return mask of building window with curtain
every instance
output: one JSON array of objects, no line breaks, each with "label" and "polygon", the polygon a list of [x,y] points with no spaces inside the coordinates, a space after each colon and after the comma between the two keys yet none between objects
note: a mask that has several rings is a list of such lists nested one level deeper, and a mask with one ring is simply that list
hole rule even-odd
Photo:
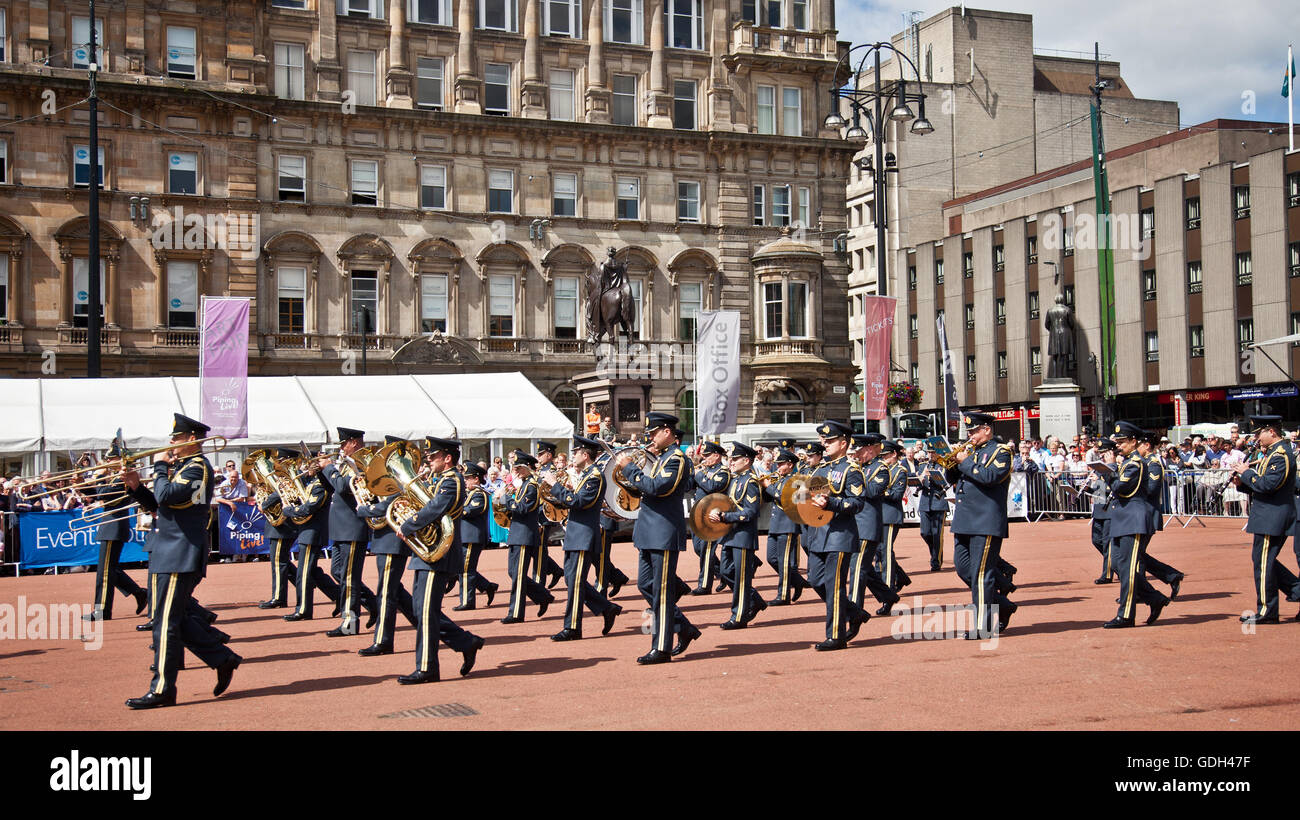
[{"label": "building window with curtain", "polygon": [[976,381],[976,357],[972,355],[966,356],[966,375],[968,383]]},{"label": "building window with curtain", "polygon": [[573,121],[575,108],[574,95],[574,71],[566,69],[552,69],[550,73],[549,91],[550,95],[550,119],[558,121]]},{"label": "building window with curtain", "polygon": [[499,116],[508,116],[510,112],[510,65],[489,63],[485,65],[484,80],[484,114]]},{"label": "building window with curtain", "polygon": [[196,29],[178,26],[166,26],[167,45],[166,64],[167,76],[185,79],[196,79],[197,54],[196,43]]},{"label": "building window with curtain", "polygon": [[605,29],[604,36],[606,41],[610,42],[639,45],[644,44],[643,0],[601,0],[605,3],[603,20]]},{"label": "building window with curtain", "polygon": [[1197,325],[1189,327],[1189,358],[1204,358],[1204,329],[1203,325]]},{"label": "building window with curtain", "polygon": [[492,213],[513,213],[513,171],[507,170],[489,170],[488,175],[489,188],[488,193],[488,211]]},{"label": "building window with curtain", "polygon": [[[89,187],[91,172],[90,154],[88,145],[73,145],[74,167],[74,187]],[[97,175],[98,187],[102,189],[105,174],[104,145],[99,145],[97,153],[99,162]]]},{"label": "building window with curtain", "polygon": [[181,152],[168,152],[168,192],[175,194],[188,194],[192,195],[197,193],[197,167],[198,157],[197,153]]},{"label": "building window with curtain", "polygon": [[802,91],[798,88],[782,87],[783,134],[787,136],[803,136],[802,113]]},{"label": "building window with curtain", "polygon": [[427,274],[421,276],[420,326],[421,332],[426,334],[435,332],[446,333],[448,329],[447,319],[448,315],[448,277],[444,274]]},{"label": "building window with curtain", "polygon": [[408,13],[408,22],[448,26],[455,24],[451,16],[451,0],[410,0],[410,9]]},{"label": "building window with curtain", "polygon": [[370,51],[349,51],[348,56],[348,89],[354,93],[356,105],[372,106],[376,105],[377,94],[376,90],[377,58],[376,52]]},{"label": "building window with curtain", "polygon": [[696,121],[697,106],[696,101],[696,93],[697,85],[694,80],[674,80],[673,127],[679,130],[695,130],[697,126]]},{"label": "building window with curtain", "polygon": [[702,0],[666,0],[665,5],[667,43],[669,47],[685,49],[701,49],[703,45],[703,23]]},{"label": "building window with curtain", "polygon": [[613,125],[632,126],[637,125],[637,79],[635,75],[615,74],[612,77],[612,121]]},{"label": "building window with curtain", "polygon": [[169,261],[166,268],[167,282],[167,326],[171,328],[192,329],[197,328],[198,296],[198,264],[191,261]]},{"label": "building window with curtain", "polygon": [[1238,328],[1239,350],[1243,352],[1249,349],[1254,342],[1254,335],[1253,318],[1247,318],[1238,320]]},{"label": "building window with curtain", "polygon": [[304,323],[306,284],[306,267],[279,267],[277,271],[277,297],[278,331],[286,334],[290,333],[299,334],[304,333]]},{"label": "building window with curtain", "polygon": [[377,272],[370,270],[355,270],[351,272],[351,286],[350,290],[351,300],[350,307],[351,315],[350,320],[351,332],[355,334],[373,333],[377,327],[378,305],[378,285]]},{"label": "building window with curtain", "polygon": [[518,32],[517,19],[517,12],[515,0],[479,0],[479,27],[484,29],[513,32]]},{"label": "building window with curtain", "polygon": [[280,155],[277,160],[278,179],[277,194],[279,201],[305,202],[306,160],[304,156],[292,155]]},{"label": "building window with curtain", "polygon": [[573,173],[555,173],[552,178],[553,186],[553,216],[576,216],[577,186],[577,175]]},{"label": "building window with curtain", "polygon": [[513,276],[503,275],[491,275],[489,281],[489,337],[513,337],[515,333],[514,324],[514,313],[515,297],[514,292],[515,280]]},{"label": "building window with curtain", "polygon": [[1203,282],[1202,263],[1198,261],[1187,263],[1188,294],[1198,294],[1202,292]]},{"label": "building window with curtain", "polygon": [[351,201],[353,205],[374,206],[378,204],[377,192],[378,188],[378,161],[351,161]]},{"label": "building window with curtain", "polygon": [[1145,340],[1146,362],[1155,362],[1159,361],[1159,348],[1158,333],[1154,331],[1149,331],[1145,333]]},{"label": "building window with curtain", "polygon": [[284,99],[301,100],[305,99],[305,75],[304,64],[305,48],[302,44],[276,43],[274,47],[275,91],[276,95]]},{"label": "building window with curtain", "polygon": [[554,337],[558,339],[576,339],[578,326],[577,317],[579,295],[578,294],[579,281],[577,277],[556,277],[554,285]]},{"label": "building window with curtain", "polygon": [[679,286],[679,341],[695,341],[696,335],[696,328],[698,313],[702,310],[703,300],[703,285],[699,283],[684,283]]},{"label": "building window with curtain", "polygon": [[420,109],[439,111],[443,110],[444,102],[444,62],[442,58],[419,58],[417,64],[417,104]]},{"label": "building window with curtain", "polygon": [[[83,257],[73,258],[73,327],[83,328],[87,326],[89,311],[89,259]],[[100,308],[99,313],[102,321],[104,307],[110,299],[106,287],[106,268],[104,260],[100,259]]]},{"label": "building window with curtain", "polygon": [[422,209],[441,210],[447,208],[446,195],[446,167],[439,165],[421,165],[421,188],[420,193]]},{"label": "building window with curtain", "polygon": [[765,191],[765,186],[757,185],[753,187],[752,207],[753,223],[756,226],[764,226],[766,222]]},{"label": "building window with curtain", "polygon": [[543,4],[546,16],[544,27],[544,33],[554,36],[572,37],[577,38],[581,36],[581,24],[582,4],[581,0],[544,0]]},{"label": "building window with curtain", "polygon": [[1030,352],[1031,370],[1031,374],[1040,376],[1042,367],[1041,364],[1041,347],[1032,347]]},{"label": "building window with curtain", "polygon": [[700,184],[696,182],[685,182],[679,181],[677,185],[678,193],[678,221],[685,223],[701,223],[700,208]]}]

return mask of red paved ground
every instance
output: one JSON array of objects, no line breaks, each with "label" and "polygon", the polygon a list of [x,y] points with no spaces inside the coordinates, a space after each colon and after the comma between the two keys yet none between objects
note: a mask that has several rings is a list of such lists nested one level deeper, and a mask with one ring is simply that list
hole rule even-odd
[{"label": "red paved ground", "polygon": [[[1018,567],[1020,610],[995,649],[957,640],[896,640],[889,635],[899,618],[873,618],[849,650],[817,654],[809,646],[822,638],[824,605],[809,593],[795,607],[767,609],[749,629],[725,633],[716,626],[728,618],[729,594],[686,599],[684,609],[704,633],[687,655],[664,666],[638,667],[633,659],[648,649],[649,639],[639,632],[641,600],[630,586],[618,598],[626,610],[611,636],[599,638],[599,619],[587,618],[586,641],[556,644],[547,638],[562,627],[559,605],[544,620],[506,627],[502,601],[456,620],[488,641],[470,678],[457,678],[460,656],[442,649],[443,683],[402,687],[393,678],[412,670],[414,633],[399,617],[398,654],[371,659],[355,655],[369,637],[326,639],[334,619],[284,623],[281,610],[255,609],[270,587],[267,563],[214,566],[199,591],[245,659],[227,696],[211,697],[214,674],[190,656],[180,679],[178,707],[147,712],[127,711],[122,701],[144,693],[149,680],[148,636],[133,630],[140,619],[129,614],[107,624],[102,648],[89,653],[74,641],[10,641],[0,645],[0,727],[11,729],[270,729],[282,728],[503,729],[954,729],[1292,729],[1300,727],[1300,683],[1293,671],[1300,634],[1293,604],[1284,604],[1284,623],[1246,635],[1236,618],[1251,606],[1249,540],[1238,523],[1222,521],[1159,534],[1152,551],[1188,574],[1180,596],[1155,626],[1116,631],[1097,628],[1114,614],[1118,585],[1094,586],[1100,560],[1088,541],[1088,521],[1013,524],[1004,552]],[[955,604],[970,600],[948,562],[943,573],[930,573],[918,532],[909,528],[900,536],[899,558],[915,579],[904,603]],[[93,574],[0,578],[0,604],[88,601]],[[467,705],[479,713],[468,717],[391,719],[380,715],[449,702]],[[491,551],[481,561],[486,576],[505,583],[504,551]],[[618,544],[615,561],[635,576],[635,553],[629,544]],[[765,565],[758,573],[758,588],[770,598],[775,577]],[[688,551],[679,574],[692,581],[697,559]],[[367,566],[367,584],[375,586],[373,565]],[[1289,543],[1283,559],[1295,562]]]}]

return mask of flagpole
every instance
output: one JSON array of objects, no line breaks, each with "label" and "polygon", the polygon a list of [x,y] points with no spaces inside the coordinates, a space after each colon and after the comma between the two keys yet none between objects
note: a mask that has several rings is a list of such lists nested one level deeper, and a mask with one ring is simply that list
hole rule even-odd
[{"label": "flagpole", "polygon": [[1295,151],[1294,136],[1294,122],[1293,103],[1295,95],[1294,86],[1294,81],[1291,76],[1294,63],[1291,43],[1288,46],[1288,58],[1285,73],[1288,79],[1288,121],[1289,151]]}]

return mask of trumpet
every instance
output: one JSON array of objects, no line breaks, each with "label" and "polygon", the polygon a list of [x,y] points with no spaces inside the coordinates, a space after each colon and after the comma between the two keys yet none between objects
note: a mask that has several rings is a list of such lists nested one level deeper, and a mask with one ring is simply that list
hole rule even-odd
[{"label": "trumpet", "polygon": [[950,469],[957,464],[957,456],[964,452],[973,452],[974,446],[969,439],[962,442],[954,447],[942,436],[933,436],[923,440],[923,446],[932,454],[932,460],[940,465],[945,469]]},{"label": "trumpet", "polygon": [[508,494],[511,499],[515,498],[516,492],[502,485],[493,496],[493,520],[499,527],[508,529],[511,523],[512,517],[510,513],[505,509],[503,503]]}]

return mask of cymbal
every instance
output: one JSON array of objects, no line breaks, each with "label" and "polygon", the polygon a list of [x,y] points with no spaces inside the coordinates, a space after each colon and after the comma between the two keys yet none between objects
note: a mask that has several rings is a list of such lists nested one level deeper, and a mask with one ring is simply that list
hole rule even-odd
[{"label": "cymbal", "polygon": [[736,505],[726,493],[711,493],[700,499],[691,509],[689,520],[690,527],[697,538],[706,541],[716,541],[730,531],[733,525],[722,522],[715,523],[709,520],[710,510],[717,509],[721,512],[728,512],[736,509]]},{"label": "cymbal", "polygon": [[780,505],[789,517],[797,523],[815,527],[825,526],[833,518],[833,510],[819,508],[812,503],[812,498],[820,493],[830,494],[830,483],[825,477],[800,474],[792,477],[783,487]]}]

